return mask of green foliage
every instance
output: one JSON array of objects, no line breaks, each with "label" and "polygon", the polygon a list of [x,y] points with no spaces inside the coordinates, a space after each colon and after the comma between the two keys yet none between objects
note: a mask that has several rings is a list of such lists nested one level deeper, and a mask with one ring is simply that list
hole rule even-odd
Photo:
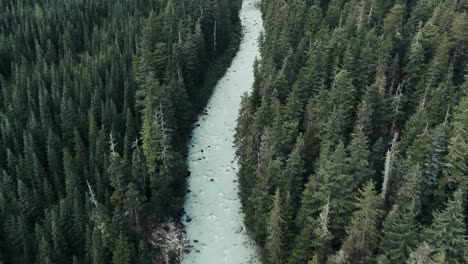
[{"label": "green foliage", "polygon": [[417,246],[420,241],[419,234],[420,230],[420,226],[416,218],[416,211],[412,208],[402,211],[396,205],[387,216],[383,224],[382,231],[383,235],[379,247],[381,249],[381,253],[385,255],[391,262],[404,263],[408,258],[411,252],[416,249]]},{"label": "green foliage", "polygon": [[357,201],[356,206],[358,209],[353,214],[349,225],[347,229],[347,237],[344,241],[343,245],[343,249],[349,257],[349,261],[352,263],[365,263],[372,257],[374,252],[377,248],[379,239],[379,228],[383,213],[383,204],[380,195],[376,192],[374,183],[371,180],[360,192],[361,196]]},{"label": "green foliage", "polygon": [[447,202],[446,207],[443,211],[439,211],[434,214],[434,220],[432,224],[425,233],[426,236],[435,249],[443,253],[447,259],[447,263],[463,263],[467,258],[466,248],[468,247],[468,240],[466,236],[466,226],[464,216],[464,209],[463,202],[464,198],[462,189],[455,192],[454,197]]},{"label": "green foliage", "polygon": [[[56,1],[9,0],[0,2],[0,235],[3,239],[0,243],[0,262],[15,263],[150,263],[153,253],[146,238],[152,232],[153,224],[180,215],[187,171],[183,157],[192,122],[200,107],[206,103],[212,83],[225,68],[239,42],[240,25],[238,15],[241,1],[220,1],[219,6],[208,0],[158,1],[137,0],[97,1]],[[211,63],[217,66],[216,72],[210,67]]]},{"label": "green foliage", "polygon": [[[437,249],[420,235],[420,229],[435,223],[433,212],[442,209],[445,201],[457,189],[467,185],[467,91],[466,72],[468,63],[466,15],[468,11],[466,1],[439,0],[429,1],[371,1],[365,0],[299,1],[263,0],[261,6],[264,16],[265,33],[261,42],[262,59],[255,65],[255,81],[252,94],[243,99],[236,134],[236,144],[240,167],[241,197],[245,208],[247,226],[262,247],[270,232],[265,227],[267,216],[273,205],[274,190],[279,189],[286,209],[282,214],[284,223],[283,254],[288,263],[395,263],[452,262],[454,257]],[[316,232],[322,207],[328,201],[329,207],[328,227],[333,238],[322,239]],[[375,182],[374,193],[356,204],[354,199],[369,180]],[[369,225],[359,225],[363,220],[373,219]],[[373,201],[373,205],[362,205],[363,201]],[[421,244],[421,239],[428,243],[429,249]],[[375,193],[379,193],[384,200],[380,201]]]},{"label": "green foliage", "polygon": [[352,197],[352,179],[349,174],[348,165],[342,161],[346,161],[346,154],[344,149],[344,145],[340,143],[335,150],[330,153],[323,151],[318,164],[316,175],[310,177],[303,195],[302,206],[298,215],[298,223],[300,227],[307,217],[317,217],[320,211],[320,205],[326,203],[329,199],[329,205],[332,216],[330,222],[330,228],[331,232],[340,234],[344,232],[344,224],[349,220],[350,214],[354,208]]},{"label": "green foliage", "polygon": [[455,111],[448,147],[448,154],[446,157],[444,176],[441,182],[442,186],[446,186],[453,189],[459,186],[464,186],[467,184],[468,162],[468,144],[467,140],[468,136],[468,113],[466,110],[468,106],[468,96],[466,95],[460,99],[460,102]]},{"label": "green foliage", "polygon": [[273,207],[270,213],[270,217],[268,223],[267,229],[268,235],[265,246],[268,256],[268,263],[277,264],[283,263],[283,255],[284,257],[283,248],[283,234],[282,227],[283,223],[280,196],[279,190],[277,190],[274,197]]},{"label": "green foliage", "polygon": [[115,243],[115,248],[113,254],[112,260],[114,264],[127,264],[134,263],[132,259],[133,259],[132,248],[124,234],[120,233],[118,238]]}]

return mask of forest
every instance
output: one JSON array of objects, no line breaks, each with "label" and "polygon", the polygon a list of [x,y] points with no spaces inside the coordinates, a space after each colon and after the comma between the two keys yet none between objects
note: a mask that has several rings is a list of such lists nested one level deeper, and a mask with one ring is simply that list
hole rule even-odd
[{"label": "forest", "polygon": [[[259,40],[261,53],[254,67],[255,80],[252,92],[243,97],[235,134],[236,155],[240,166],[239,175],[240,193],[248,231],[259,246],[264,264],[333,264],[358,263],[459,264],[468,262],[468,0],[259,0],[258,4],[263,14],[264,32]],[[186,163],[188,142],[197,115],[202,112],[218,79],[222,76],[236,53],[242,38],[239,16],[242,0],[1,0],[0,5],[0,263],[41,264],[63,263],[122,264],[138,263],[181,262],[174,251],[167,255],[153,240],[152,233],[159,223],[181,218],[189,171]]]},{"label": "forest", "polygon": [[361,263],[404,263],[415,264],[468,263],[468,202],[467,198],[468,166],[468,0],[320,0],[262,0],[265,31],[260,40],[262,57],[255,65],[255,81],[252,93],[244,96],[236,130],[237,155],[241,166],[240,173],[241,195],[249,230],[262,249],[264,263],[276,264]]},{"label": "forest", "polygon": [[238,16],[241,0],[102,0],[98,1],[82,0],[1,0],[0,8],[0,263],[100,263],[152,263],[159,252],[151,243],[151,232],[155,223],[180,216],[188,171],[185,162],[186,143],[195,117],[205,103],[214,84],[234,55],[240,39],[240,25]]}]

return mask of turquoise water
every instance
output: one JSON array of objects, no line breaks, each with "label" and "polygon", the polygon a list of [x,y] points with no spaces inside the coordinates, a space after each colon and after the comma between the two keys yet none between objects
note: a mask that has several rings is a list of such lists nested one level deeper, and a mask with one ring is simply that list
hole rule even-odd
[{"label": "turquoise water", "polygon": [[253,64],[256,57],[260,57],[258,42],[260,33],[263,29],[260,9],[255,6],[255,0],[244,0],[240,13],[243,29],[243,39],[238,52],[224,77],[220,79],[206,108],[205,114],[200,116],[193,133],[189,148],[188,164],[191,174],[188,180],[188,186],[190,191],[187,195],[184,207],[187,214],[183,219],[191,248],[191,252],[184,256],[183,264],[223,264],[260,263],[257,252],[257,247],[246,231],[238,190],[237,175],[238,167],[235,157],[233,138],[242,94],[250,91],[254,80],[253,71]]}]

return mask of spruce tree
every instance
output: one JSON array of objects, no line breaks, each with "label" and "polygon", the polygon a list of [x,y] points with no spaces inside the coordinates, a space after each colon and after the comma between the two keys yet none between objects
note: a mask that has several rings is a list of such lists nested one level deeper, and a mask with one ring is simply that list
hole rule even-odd
[{"label": "spruce tree", "polygon": [[456,109],[452,123],[452,130],[450,134],[448,149],[448,153],[445,164],[444,175],[441,181],[441,185],[452,189],[458,186],[464,186],[467,182],[466,175],[468,171],[468,143],[466,140],[468,137],[468,113],[466,110],[468,106],[468,96],[465,96],[460,99],[460,102]]},{"label": "spruce tree", "polygon": [[115,243],[115,248],[113,252],[113,255],[112,260],[114,264],[129,264],[133,262],[133,259],[132,246],[128,241],[127,237],[122,233],[120,233],[118,238]]},{"label": "spruce tree", "polygon": [[329,206],[333,216],[329,227],[332,233],[338,232],[339,233],[344,232],[344,226],[347,222],[354,207],[352,200],[352,178],[349,174],[347,164],[343,162],[346,158],[346,154],[343,143],[340,143],[335,150],[322,150],[321,156],[318,162],[318,167],[315,174],[310,177],[303,194],[301,206],[298,215],[297,222],[298,226],[302,228],[305,221],[308,217],[317,217],[320,211],[320,205],[325,203],[329,198]]},{"label": "spruce tree", "polygon": [[379,228],[383,215],[383,204],[380,195],[376,192],[375,184],[370,180],[360,191],[360,196],[357,200],[356,204],[357,210],[353,212],[352,218],[346,232],[347,236],[343,244],[343,249],[348,258],[351,263],[367,263],[377,249],[379,238]]},{"label": "spruce tree", "polygon": [[368,140],[364,133],[363,128],[359,126],[352,135],[352,139],[351,142],[347,148],[348,156],[347,162],[349,167],[349,173],[354,179],[353,183],[354,191],[355,191],[359,188],[373,176],[374,172],[370,166],[369,162],[371,153],[368,148]]},{"label": "spruce tree", "polygon": [[430,245],[425,242],[423,242],[416,250],[411,253],[409,258],[406,263],[411,264],[445,264],[447,263],[445,259],[446,258],[444,253],[440,252],[438,252],[431,247]]},{"label": "spruce tree", "polygon": [[379,252],[387,257],[391,262],[402,263],[406,261],[413,250],[415,250],[420,241],[419,234],[421,228],[416,218],[417,214],[413,208],[401,212],[398,206],[394,206],[384,221],[382,231],[383,235],[379,245],[380,250]]},{"label": "spruce tree", "polygon": [[283,176],[284,180],[283,184],[285,184],[286,189],[289,193],[291,197],[291,203],[293,212],[297,212],[298,205],[300,202],[300,196],[303,191],[305,178],[305,162],[302,157],[302,153],[304,146],[304,141],[302,136],[298,136],[296,144],[286,163],[286,166],[283,172]]},{"label": "spruce tree", "polygon": [[274,196],[273,203],[273,207],[271,210],[268,223],[267,224],[267,229],[268,235],[266,241],[265,248],[267,252],[268,259],[268,263],[277,264],[283,263],[284,254],[283,251],[283,240],[284,236],[282,228],[283,224],[280,196],[279,188],[277,189]]},{"label": "spruce tree", "polygon": [[466,234],[466,227],[463,203],[464,199],[464,194],[463,189],[460,189],[455,192],[453,197],[446,204],[446,208],[442,211],[437,211],[434,215],[434,220],[431,226],[426,230],[425,235],[435,249],[444,253],[448,263],[462,263],[466,261],[468,256],[466,250],[468,247],[468,240]]}]

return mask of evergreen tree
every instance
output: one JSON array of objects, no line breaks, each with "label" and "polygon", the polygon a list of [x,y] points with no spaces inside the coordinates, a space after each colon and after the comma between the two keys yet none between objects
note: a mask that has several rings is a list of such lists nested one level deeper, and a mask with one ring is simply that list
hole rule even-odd
[{"label": "evergreen tree", "polygon": [[425,198],[423,201],[425,203],[428,198],[427,197],[432,195],[438,193],[438,184],[441,178],[444,167],[444,158],[447,153],[448,135],[448,131],[449,127],[446,121],[435,128],[432,134],[432,150],[427,156],[424,161],[423,172],[422,171],[424,180],[423,185],[423,194]]},{"label": "evergreen tree", "polygon": [[360,187],[373,176],[374,172],[370,166],[369,162],[371,153],[368,148],[368,141],[365,135],[362,127],[358,127],[352,135],[352,139],[350,144],[347,148],[348,154],[348,161],[350,173],[354,179],[354,186],[355,190]]},{"label": "evergreen tree", "polygon": [[321,209],[319,216],[315,219],[308,217],[304,224],[300,234],[297,236],[293,250],[287,262],[293,264],[305,263],[309,261],[321,263],[325,261],[327,256],[331,250],[331,244],[333,237],[333,235],[329,229],[330,215],[330,203],[328,199]]},{"label": "evergreen tree", "polygon": [[[402,263],[422,260],[408,259],[425,238],[420,236],[420,225],[427,226],[433,222],[432,212],[441,208],[444,200],[458,188],[466,185],[466,162],[464,146],[467,131],[464,118],[466,87],[465,22],[466,5],[456,1],[416,1],[411,3],[402,1],[348,1],[337,0],[320,2],[268,0],[261,3],[265,28],[261,43],[261,58],[255,66],[255,81],[252,94],[243,99],[243,106],[236,132],[236,145],[240,162],[241,196],[246,208],[247,225],[260,245],[269,234],[265,227],[266,216],[272,205],[271,196],[278,187],[283,195],[284,241],[294,241],[292,249],[284,246],[286,257],[289,263],[346,263],[363,262]],[[352,233],[348,230],[368,230],[352,221],[364,210],[353,203],[359,189],[369,180],[373,180],[382,197],[381,217],[388,214],[382,226],[377,219],[372,228],[374,235],[358,248],[359,243],[353,242],[365,231]],[[329,198],[329,229],[334,239],[322,240],[317,233],[321,208]],[[426,261],[443,263],[450,260],[447,254],[428,244],[432,251]],[[269,135],[268,142],[259,140],[265,134]],[[381,241],[374,234],[383,234]],[[421,259],[425,253],[422,248],[420,252]],[[275,170],[283,171],[279,177]]]},{"label": "evergreen tree", "polygon": [[113,263],[118,264],[128,264],[133,262],[132,259],[133,259],[132,246],[128,241],[126,237],[123,233],[120,233],[118,238],[116,241],[112,259]]},{"label": "evergreen tree", "polygon": [[291,197],[291,203],[293,212],[297,212],[297,206],[300,202],[300,196],[303,191],[303,189],[305,178],[305,162],[302,156],[302,151],[304,146],[304,142],[302,136],[299,136],[295,146],[286,163],[286,166],[283,172],[283,177],[285,182],[285,186]]},{"label": "evergreen tree", "polygon": [[383,205],[379,194],[376,193],[374,183],[371,181],[360,191],[361,195],[356,204],[357,210],[353,212],[353,215],[350,224],[347,229],[347,237],[343,244],[343,249],[349,257],[349,261],[352,263],[366,262],[373,256],[374,252],[377,248],[379,239],[379,228],[383,213]]},{"label": "evergreen tree", "polygon": [[383,235],[379,245],[380,251],[378,252],[385,255],[392,262],[404,263],[408,258],[412,251],[415,250],[419,242],[419,238],[420,226],[416,219],[416,213],[413,208],[400,212],[399,206],[394,206],[393,208],[387,216],[383,224],[383,230],[382,228]]},{"label": "evergreen tree", "polygon": [[468,96],[465,96],[460,99],[460,102],[456,109],[452,123],[452,130],[450,136],[448,148],[448,154],[446,157],[444,176],[441,182],[442,185],[453,189],[457,186],[463,186],[466,182],[466,175],[468,171],[467,163],[468,143],[465,141],[468,136],[468,130],[467,126],[468,122],[468,115],[466,110],[468,106]]},{"label": "evergreen tree", "polygon": [[466,249],[468,246],[468,240],[466,236],[466,225],[464,221],[463,193],[462,189],[458,189],[455,193],[452,199],[451,199],[446,203],[446,207],[443,211],[439,211],[434,214],[434,220],[432,224],[425,233],[427,237],[436,250],[443,252],[446,258],[448,263],[463,263],[467,260]]},{"label": "evergreen tree", "polygon": [[411,254],[407,262],[409,264],[442,264],[447,263],[445,260],[445,256],[443,253],[435,251],[431,246],[424,242],[413,252]]},{"label": "evergreen tree", "polygon": [[326,153],[329,151],[323,151],[319,161],[316,175],[311,176],[304,191],[301,207],[298,216],[298,226],[302,227],[307,217],[317,217],[320,210],[320,204],[325,203],[329,198],[329,205],[332,215],[329,228],[333,234],[344,232],[344,224],[346,224],[354,207],[352,200],[352,179],[348,173],[348,166],[342,161],[346,160],[346,155],[344,146],[341,142],[332,153]]},{"label": "evergreen tree", "polygon": [[110,138],[111,142],[110,143],[110,158],[108,171],[109,177],[110,182],[114,189],[114,190],[111,196],[111,200],[115,207],[123,208],[124,200],[129,197],[125,197],[126,187],[129,180],[127,175],[126,166],[125,162],[116,151],[115,147],[116,148],[113,136],[111,133]]},{"label": "evergreen tree", "polygon": [[273,207],[270,213],[270,217],[267,228],[268,235],[265,246],[268,256],[268,263],[277,264],[283,263],[283,255],[284,257],[283,248],[283,234],[282,227],[283,223],[281,205],[280,197],[280,193],[277,188],[274,198]]}]

